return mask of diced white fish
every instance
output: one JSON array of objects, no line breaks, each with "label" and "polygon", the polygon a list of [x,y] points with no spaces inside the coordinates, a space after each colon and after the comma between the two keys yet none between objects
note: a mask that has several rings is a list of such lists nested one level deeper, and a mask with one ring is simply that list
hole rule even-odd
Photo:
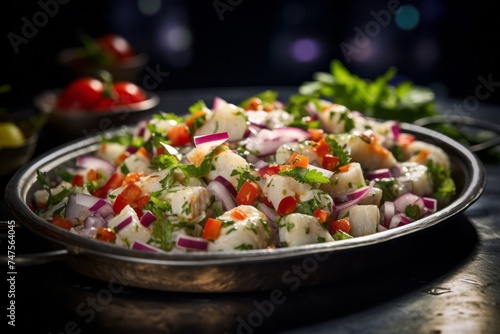
[{"label": "diced white fish", "polygon": [[99,147],[96,153],[96,156],[113,163],[126,151],[126,146],[122,145],[118,143],[107,142],[103,142],[99,144]]},{"label": "diced white fish", "polygon": [[298,143],[297,141],[293,143],[289,143],[281,145],[277,150],[275,154],[275,159],[276,163],[280,165],[288,163],[290,158],[294,152],[305,156],[309,158],[309,164],[317,166],[321,165],[320,164],[320,159],[316,152],[312,150],[310,145],[306,144],[309,142]]},{"label": "diced white fish", "polygon": [[135,154],[131,154],[119,165],[118,169],[124,174],[135,172],[142,172],[146,175],[152,174],[156,170],[151,168],[151,164],[149,160],[139,155]]},{"label": "diced white fish", "polygon": [[405,162],[398,165],[401,172],[401,176],[405,178],[411,185],[410,189],[413,194],[420,196],[429,196],[433,191],[433,181],[431,176],[428,171],[428,168],[424,165],[414,162]]},{"label": "diced white fish", "polygon": [[197,186],[199,187],[190,187],[176,186],[178,187],[173,187],[168,190],[161,193],[158,197],[158,199],[167,204],[169,208],[165,214],[177,216],[180,221],[200,221],[205,218],[207,209],[210,204],[210,195],[208,191],[205,187]]},{"label": "diced white fish", "polygon": [[239,175],[231,175],[233,171],[240,167],[246,169],[248,168],[249,164],[244,158],[233,152],[229,150],[221,152],[215,156],[212,160],[212,167],[206,177],[209,182],[213,180],[218,176],[222,176],[228,181],[236,188],[238,184]]},{"label": "diced white fish", "polygon": [[[262,249],[268,247],[271,236],[271,231],[270,224],[265,215],[254,207],[246,205],[241,205],[232,209],[217,217],[223,224],[219,237],[215,241],[209,242],[208,251],[229,251],[255,249]],[[247,217],[242,220],[234,218],[231,213],[235,210],[240,210],[244,212]]]},{"label": "diced white fish", "polygon": [[195,136],[204,135],[222,132],[227,132],[229,137],[228,141],[235,141],[243,139],[248,126],[246,117],[243,109],[232,104],[226,104],[220,108],[215,112],[206,115],[207,119],[204,125],[203,125],[195,131]]},{"label": "diced white fish", "polygon": [[348,213],[348,217],[350,225],[350,229],[349,234],[354,237],[358,237],[372,234],[376,233],[378,224],[380,223],[380,212],[379,208],[375,205],[354,205],[340,212],[338,216],[343,217]]},{"label": "diced white fish", "polygon": [[335,138],[340,145],[345,147],[350,154],[352,161],[361,163],[366,170],[372,170],[392,167],[397,161],[391,152],[379,144],[376,134],[371,133],[369,138],[364,138],[362,134],[353,134],[336,136]]},{"label": "diced white fish", "polygon": [[317,218],[307,215],[299,213],[292,213],[282,218],[279,223],[279,236],[281,244],[288,247],[334,241],[333,237],[330,234],[319,222]]},{"label": "diced white fish", "polygon": [[359,203],[359,205],[375,205],[379,207],[382,199],[383,192],[380,188],[373,187],[369,192]]},{"label": "diced white fish", "polygon": [[412,162],[416,162],[420,164],[425,164],[427,160],[432,160],[436,164],[448,169],[450,168],[450,162],[448,156],[444,150],[437,146],[432,144],[421,141],[416,140],[408,144],[403,147],[403,153],[406,160]]},{"label": "diced white fish", "polygon": [[[151,230],[147,228],[140,224],[140,221],[134,209],[128,205],[121,211],[121,212],[114,217],[108,221],[108,228],[114,229],[117,237],[115,243],[117,245],[126,247],[130,248],[134,241],[138,241],[146,243],[150,240],[152,234]],[[120,224],[128,218],[128,217],[132,217],[132,222],[123,228],[118,231],[115,230]]]},{"label": "diced white fish", "polygon": [[344,196],[352,192],[361,187],[366,185],[362,169],[360,164],[356,162],[353,162],[346,165],[341,169],[336,171],[330,179],[330,183],[321,185],[320,189],[326,191],[330,196],[334,198]]},{"label": "diced white fish", "polygon": [[330,104],[329,106],[318,112],[318,115],[322,125],[322,127],[327,133],[338,134],[342,133],[349,132],[354,129],[363,130],[365,129],[366,120],[357,113],[352,112],[345,106],[337,104]]}]

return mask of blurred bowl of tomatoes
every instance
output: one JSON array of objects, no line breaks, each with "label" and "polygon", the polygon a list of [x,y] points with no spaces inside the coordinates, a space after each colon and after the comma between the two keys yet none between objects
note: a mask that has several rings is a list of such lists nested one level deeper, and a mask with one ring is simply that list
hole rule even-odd
[{"label": "blurred bowl of tomatoes", "polygon": [[88,35],[84,34],[80,36],[81,46],[62,50],[58,56],[58,62],[64,67],[68,69],[77,77],[98,75],[101,70],[109,71],[115,80],[133,81],[136,80],[139,74],[144,68],[148,61],[148,56],[144,53],[137,52],[129,42],[129,41],[122,36],[114,33],[109,33],[93,38]]},{"label": "blurred bowl of tomatoes", "polygon": [[129,81],[120,80],[116,81],[106,72],[101,72],[100,78],[87,76],[75,79],[62,89],[45,91],[34,98],[34,107],[46,115],[48,126],[68,138],[75,138],[90,135],[126,125],[136,124],[140,121],[151,117],[159,103],[159,96],[152,92],[148,91]]}]

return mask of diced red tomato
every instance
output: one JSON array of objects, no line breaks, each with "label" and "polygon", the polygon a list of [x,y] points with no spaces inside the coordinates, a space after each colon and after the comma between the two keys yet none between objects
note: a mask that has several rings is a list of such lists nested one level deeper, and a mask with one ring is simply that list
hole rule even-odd
[{"label": "diced red tomato", "polygon": [[90,169],[87,173],[87,181],[91,182],[92,181],[97,181],[99,176],[97,171],[94,169]]},{"label": "diced red tomato", "polygon": [[207,240],[216,240],[219,236],[221,231],[222,225],[222,221],[212,218],[208,218],[206,222],[202,233],[202,237]]},{"label": "diced red tomato", "polygon": [[119,165],[128,157],[130,156],[130,153],[126,151],[122,153],[114,162],[114,164],[118,166]]},{"label": "diced red tomato", "polygon": [[135,201],[141,195],[142,191],[140,187],[133,183],[131,184],[130,184],[126,187],[124,189],[120,194],[123,196],[131,203]]},{"label": "diced red tomato", "polygon": [[397,142],[403,147],[415,141],[415,136],[410,134],[404,133],[400,133],[397,138]]},{"label": "diced red tomato", "polygon": [[171,142],[171,145],[176,146],[182,146],[190,143],[191,139],[187,126],[183,124],[179,125],[177,125],[173,127],[168,130],[167,135]]},{"label": "diced red tomato", "polygon": [[289,196],[282,199],[278,206],[277,212],[280,216],[284,216],[292,213],[296,210],[297,206],[297,201],[293,196]]},{"label": "diced red tomato", "polygon": [[96,235],[95,237],[96,239],[101,241],[114,243],[114,242],[116,239],[116,234],[109,228],[99,227],[96,231]]},{"label": "diced red tomato", "polygon": [[106,198],[109,191],[117,188],[121,186],[124,179],[123,175],[118,173],[114,173],[111,177],[106,183],[105,185],[100,188],[94,190],[93,195],[97,197],[104,198]]},{"label": "diced red tomato", "polygon": [[140,197],[134,201],[134,206],[142,210],[145,205],[150,201],[150,195],[148,194],[145,195]]},{"label": "diced red tomato", "polygon": [[84,182],[83,176],[81,175],[76,174],[73,178],[72,183],[73,186],[78,186],[82,187]]},{"label": "diced red tomato", "polygon": [[324,210],[318,208],[313,212],[313,216],[317,218],[320,223],[322,224],[327,221],[328,216],[328,212]]},{"label": "diced red tomato", "polygon": [[260,189],[259,191],[259,186],[254,182],[250,180],[246,180],[238,192],[236,198],[237,203],[243,205],[251,205],[255,202],[259,195]]},{"label": "diced red tomato", "polygon": [[329,144],[328,144],[324,138],[321,138],[320,140],[315,143],[312,143],[311,146],[311,150],[315,152],[319,157],[323,157],[327,154],[331,153]]},{"label": "diced red tomato", "polygon": [[245,110],[250,111],[264,110],[263,109],[263,104],[261,99],[256,97],[253,97],[248,103],[245,109]]},{"label": "diced red tomato", "polygon": [[338,219],[330,223],[329,228],[329,232],[332,234],[338,233],[336,232],[341,231],[347,233],[350,231],[350,225],[349,218],[347,217],[345,218]]},{"label": "diced red tomato", "polygon": [[147,160],[151,160],[151,155],[145,148],[141,146],[136,152],[135,154],[138,156],[145,158]]},{"label": "diced red tomato", "polygon": [[55,225],[62,228],[66,230],[69,230],[73,227],[73,223],[70,221],[62,217],[58,216],[53,216],[53,218],[51,220],[51,224]]},{"label": "diced red tomato", "polygon": [[240,220],[244,220],[249,217],[248,216],[243,210],[236,208],[232,210],[230,216],[235,219]]},{"label": "diced red tomato", "polygon": [[125,177],[123,183],[123,185],[134,183],[139,181],[144,174],[143,172],[131,172],[133,173],[128,173]]},{"label": "diced red tomato", "polygon": [[339,158],[334,156],[330,154],[326,154],[323,158],[322,164],[322,168],[333,171],[332,170],[338,165],[339,161]]},{"label": "diced red tomato", "polygon": [[167,151],[165,147],[164,146],[160,146],[156,148],[156,154],[154,155],[158,156],[166,153]]},{"label": "diced red tomato", "polygon": [[317,142],[321,140],[323,138],[324,132],[322,129],[316,129],[310,128],[307,130],[311,136],[310,139],[313,141]]},{"label": "diced red tomato", "polygon": [[345,164],[347,165],[340,166],[338,169],[338,171],[343,172],[348,172],[351,166],[350,164]]},{"label": "diced red tomato", "polygon": [[295,153],[290,157],[290,163],[292,167],[307,168],[309,164],[309,158],[303,155],[302,155]]},{"label": "diced red tomato", "polygon": [[113,204],[113,211],[115,214],[119,214],[126,206],[130,204],[129,200],[124,196],[122,194],[118,194],[115,199],[115,200]]},{"label": "diced red tomato", "polygon": [[271,176],[277,174],[280,170],[280,166],[275,164],[271,164],[271,165],[265,167],[259,170],[259,173],[260,177],[265,177],[266,175]]}]

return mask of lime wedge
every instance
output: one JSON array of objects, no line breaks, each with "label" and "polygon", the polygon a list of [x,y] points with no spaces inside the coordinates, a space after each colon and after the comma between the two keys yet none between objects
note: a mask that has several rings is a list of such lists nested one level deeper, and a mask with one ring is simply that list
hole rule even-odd
[{"label": "lime wedge", "polygon": [[0,124],[0,147],[13,147],[23,145],[25,140],[24,136],[22,132],[18,126],[11,122],[4,122]]}]

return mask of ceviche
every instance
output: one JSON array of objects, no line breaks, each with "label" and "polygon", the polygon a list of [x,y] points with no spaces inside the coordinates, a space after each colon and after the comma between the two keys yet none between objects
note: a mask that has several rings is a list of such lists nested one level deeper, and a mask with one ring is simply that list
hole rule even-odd
[{"label": "ceviche", "polygon": [[331,242],[379,233],[409,224],[436,211],[451,200],[456,187],[450,175],[450,162],[446,152],[433,144],[420,141],[412,135],[401,131],[397,121],[380,121],[364,117],[362,113],[333,102],[304,96],[293,96],[286,105],[278,100],[275,91],[265,91],[238,104],[232,104],[216,96],[210,109],[203,100],[196,102],[185,116],[160,112],[131,129],[115,132],[113,137],[102,137],[95,154],[79,156],[74,165],[59,171],[57,179],[50,179],[46,173],[38,172],[38,179],[43,188],[35,193],[36,213],[53,224],[82,236],[133,249],[157,252],[216,251],[252,250]]}]

